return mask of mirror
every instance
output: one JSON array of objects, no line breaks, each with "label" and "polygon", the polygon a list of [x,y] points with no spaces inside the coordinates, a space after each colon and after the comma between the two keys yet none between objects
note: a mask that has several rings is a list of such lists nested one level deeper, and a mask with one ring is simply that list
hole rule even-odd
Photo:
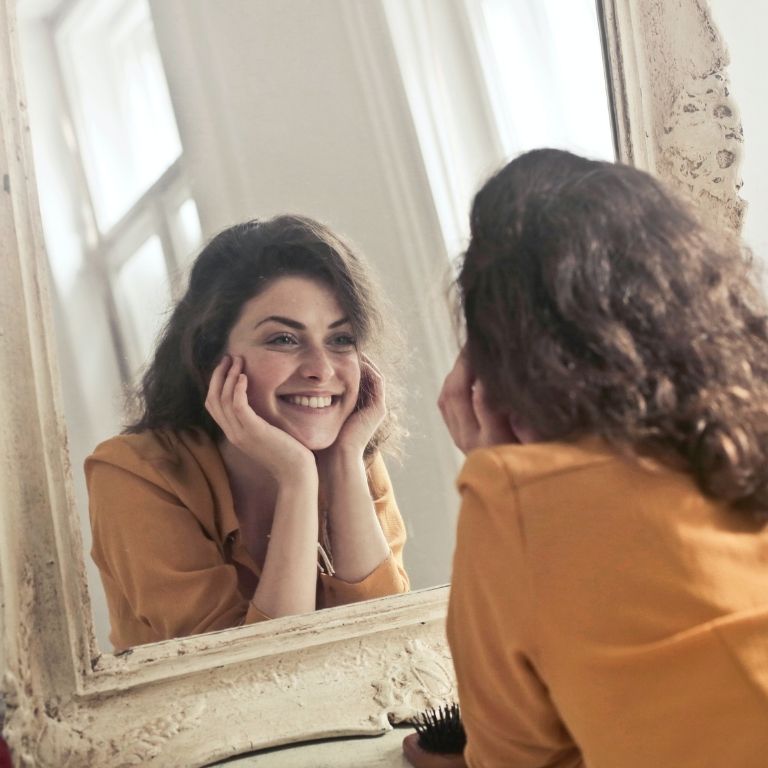
[{"label": "mirror", "polygon": [[[0,480],[4,504],[0,508],[0,611],[3,627],[0,666],[4,714],[1,733],[22,765],[203,765],[246,751],[331,736],[382,734],[394,723],[453,696],[452,668],[443,632],[448,589],[438,588],[232,630],[143,646],[121,657],[100,653],[94,644],[85,588],[80,522],[71,493],[54,332],[54,302],[50,294],[28,127],[30,117],[22,88],[14,1],[0,2],[0,172],[3,178],[0,217],[5,269],[0,286],[0,370],[5,371],[0,409]],[[655,3],[638,0],[602,0],[599,7],[620,158],[680,184],[717,215],[738,225],[741,202],[738,196],[740,149],[731,145],[737,107],[728,90],[727,53],[702,0]],[[415,257],[405,262],[431,286],[445,264],[420,236],[416,222],[442,237],[433,205],[425,208],[432,218],[419,217],[417,204],[404,193],[393,198],[403,204],[397,245],[436,259],[440,270],[431,271]],[[398,166],[385,163],[387,184],[399,184]],[[717,161],[726,148],[732,161],[724,170]],[[687,94],[695,94],[696,113],[690,110]],[[395,120],[392,130],[408,125]],[[367,9],[372,1],[351,6]]]},{"label": "mirror", "polygon": [[375,0],[229,0],[21,0],[18,4],[21,47],[44,232],[51,273],[57,343],[73,477],[98,645],[107,651],[109,621],[101,581],[89,553],[91,540],[82,462],[99,442],[121,431],[124,394],[146,363],[170,301],[179,297],[188,267],[200,244],[230,223],[287,212],[310,215],[350,239],[371,261],[402,324],[408,357],[404,425],[409,432],[402,461],[387,459],[408,534],[404,557],[413,590],[448,582],[457,502],[453,484],[460,463],[434,404],[455,347],[444,295],[452,260],[467,238],[467,214],[474,189],[506,158],[537,145],[561,146],[612,159],[614,148],[596,4],[591,0]]}]

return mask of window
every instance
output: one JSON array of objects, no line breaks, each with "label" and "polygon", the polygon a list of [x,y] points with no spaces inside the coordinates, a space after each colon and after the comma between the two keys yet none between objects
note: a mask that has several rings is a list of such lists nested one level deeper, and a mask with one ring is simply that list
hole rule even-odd
[{"label": "window", "polygon": [[483,70],[500,140],[506,155],[511,157],[525,150],[544,146],[567,149],[598,159],[615,160],[609,104],[604,72],[599,24],[594,0],[539,0],[531,1],[481,0],[466,3],[477,52]]},{"label": "window", "polygon": [[146,0],[80,0],[66,15],[55,31],[56,48],[90,194],[100,231],[108,232],[181,155],[181,146]]},{"label": "window", "polygon": [[[179,295],[182,272],[201,241],[200,221],[186,172],[183,147],[173,112],[147,0],[20,0],[17,7],[32,143],[46,247],[53,280],[54,315],[64,409],[67,414],[74,483],[85,549],[90,547],[87,495],[81,465],[94,446],[124,425],[123,396],[145,367],[171,300]],[[86,564],[99,645],[109,647],[107,605],[95,566],[89,559]]]},{"label": "window", "polygon": [[455,254],[464,248],[469,236],[467,214],[473,194],[490,173],[517,154],[530,149],[547,146],[567,149],[596,158],[614,159],[615,153],[595,0],[411,0],[383,0],[388,22],[448,253]]},{"label": "window", "polygon": [[[55,177],[64,178],[74,203],[74,215],[66,218],[53,216],[44,215],[47,249],[56,283],[71,284],[83,281],[82,269],[90,273],[89,284],[101,286],[96,295],[102,297],[112,335],[121,388],[134,382],[149,358],[170,299],[179,292],[179,278],[189,256],[201,242],[200,221],[185,175],[183,153],[147,0],[76,0],[62,5],[44,21],[50,50],[47,68],[34,62],[30,75],[58,88],[59,109],[48,133],[58,130],[62,136],[57,153],[47,148],[35,153],[41,189]],[[59,245],[74,239],[80,240],[81,260],[70,258]],[[66,292],[61,297],[64,313],[71,313]],[[82,336],[82,330],[70,327],[72,336]],[[80,379],[92,374],[83,370]],[[62,258],[70,267],[58,263]]]}]

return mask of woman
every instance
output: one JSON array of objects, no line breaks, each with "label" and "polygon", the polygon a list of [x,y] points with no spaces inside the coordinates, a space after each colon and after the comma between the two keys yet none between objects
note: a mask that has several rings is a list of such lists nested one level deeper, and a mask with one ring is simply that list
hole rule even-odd
[{"label": "woman", "polygon": [[405,591],[409,586],[401,557],[406,534],[378,448],[394,428],[385,404],[383,377],[365,351],[378,352],[385,331],[372,286],[362,262],[324,226],[303,217],[283,216],[264,222],[253,221],[224,230],[205,247],[193,266],[187,291],[172,313],[140,390],[141,416],[119,436],[102,443],[86,461],[95,562],[100,569],[110,611],[112,643],[117,651],[139,644],[214,630]]},{"label": "woman", "polygon": [[448,637],[454,659],[467,741],[464,759],[425,755],[410,736],[404,747],[414,765],[491,767],[708,768],[765,766],[768,744],[768,312],[737,242],[708,230],[659,181],[631,167],[591,161],[557,150],[539,150],[522,155],[493,176],[475,197],[471,215],[471,239],[458,279],[468,343],[445,382],[439,405],[456,443],[468,456],[458,481],[462,501],[448,617]]}]

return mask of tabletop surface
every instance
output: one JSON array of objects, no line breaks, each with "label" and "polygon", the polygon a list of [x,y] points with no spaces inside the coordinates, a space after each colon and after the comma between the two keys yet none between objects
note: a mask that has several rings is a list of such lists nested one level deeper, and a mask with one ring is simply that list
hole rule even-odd
[{"label": "tabletop surface", "polygon": [[222,768],[410,768],[410,764],[403,758],[401,745],[404,737],[414,730],[411,728],[396,728],[381,736],[337,739],[272,749],[255,754],[239,756],[214,765]]}]

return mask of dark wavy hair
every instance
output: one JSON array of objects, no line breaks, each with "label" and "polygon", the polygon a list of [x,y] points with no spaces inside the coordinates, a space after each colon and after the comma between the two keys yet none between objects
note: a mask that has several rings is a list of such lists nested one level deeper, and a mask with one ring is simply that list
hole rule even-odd
[{"label": "dark wavy hair", "polygon": [[128,434],[151,429],[189,430],[198,429],[219,440],[223,433],[204,406],[210,376],[225,350],[229,334],[246,302],[261,292],[275,279],[287,276],[306,276],[320,281],[331,288],[352,325],[360,351],[369,354],[386,377],[388,414],[365,450],[368,456],[388,439],[396,445],[400,430],[392,403],[398,404],[400,388],[396,383],[393,355],[397,354],[398,336],[388,313],[385,324],[381,297],[368,268],[349,246],[323,225],[309,218],[293,215],[282,215],[266,221],[254,220],[232,226],[215,236],[201,251],[192,268],[186,292],[173,310],[160,338],[154,356],[132,398],[134,411],[141,414],[123,430]]},{"label": "dark wavy hair", "polygon": [[651,175],[626,165],[591,161],[561,150],[543,149],[522,154],[489,179],[475,197],[471,213],[471,241],[461,263],[457,285],[465,319],[469,364],[486,387],[491,407],[512,414],[543,440],[572,439],[591,434],[632,453],[652,456],[691,473],[704,493],[764,518],[768,507],[768,313],[751,265],[751,256],[734,234],[707,228],[690,207]]}]

